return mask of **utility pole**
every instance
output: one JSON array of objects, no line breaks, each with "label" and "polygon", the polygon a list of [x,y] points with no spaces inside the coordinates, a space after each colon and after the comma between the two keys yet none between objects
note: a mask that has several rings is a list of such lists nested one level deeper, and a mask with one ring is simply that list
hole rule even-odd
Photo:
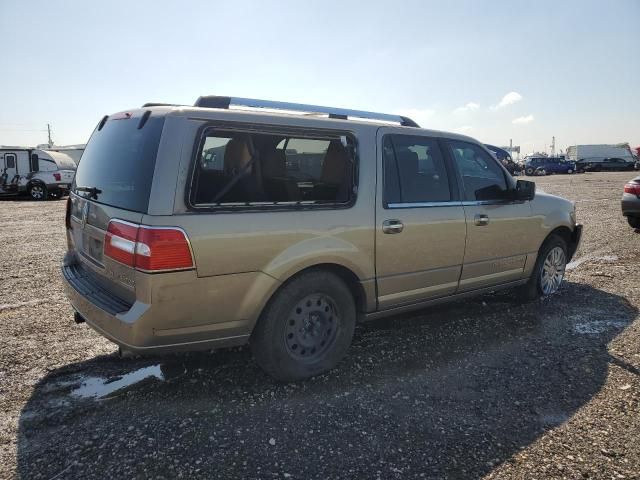
[{"label": "utility pole", "polygon": [[551,156],[554,157],[555,157],[555,136],[553,136],[552,139],[551,152]]},{"label": "utility pole", "polygon": [[50,124],[47,124],[48,136],[48,144],[50,148],[51,146],[52,148],[53,144],[51,137],[51,131]]}]

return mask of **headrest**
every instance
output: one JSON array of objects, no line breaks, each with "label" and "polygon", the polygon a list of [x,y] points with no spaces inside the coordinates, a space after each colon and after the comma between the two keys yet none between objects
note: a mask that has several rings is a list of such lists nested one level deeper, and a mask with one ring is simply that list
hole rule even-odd
[{"label": "headrest", "polygon": [[227,174],[235,174],[247,165],[251,160],[251,139],[249,135],[245,134],[241,134],[233,137],[226,145],[224,156],[224,169]]},{"label": "headrest", "polygon": [[347,169],[350,164],[349,160],[349,156],[346,149],[339,140],[332,140],[329,144],[325,156],[322,169],[322,181],[331,184],[341,184],[345,179]]},{"label": "headrest", "polygon": [[399,165],[399,171],[403,174],[409,174],[414,175],[418,173],[419,167],[419,159],[417,153],[407,149],[397,151],[397,157]]},{"label": "headrest", "polygon": [[284,151],[279,149],[275,149],[270,151],[266,156],[262,164],[262,174],[266,177],[286,177],[286,155]]}]

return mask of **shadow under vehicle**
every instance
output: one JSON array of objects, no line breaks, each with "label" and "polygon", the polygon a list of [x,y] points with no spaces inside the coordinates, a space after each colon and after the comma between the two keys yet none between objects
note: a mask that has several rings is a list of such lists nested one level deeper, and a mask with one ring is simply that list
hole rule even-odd
[{"label": "shadow under vehicle", "polygon": [[[480,478],[551,429],[568,420],[603,387],[611,363],[633,369],[608,352],[607,346],[639,313],[622,297],[582,284],[566,282],[551,298],[526,305],[515,304],[509,295],[500,293],[362,324],[356,330],[351,354],[332,372],[294,384],[280,384],[259,370],[246,348],[135,360],[104,356],[53,370],[35,386],[33,394],[23,409],[19,425],[18,478],[92,478],[177,477],[180,473],[187,478],[281,478],[285,473],[292,478],[403,478],[424,474],[426,478]],[[152,373],[145,380],[98,397],[79,397],[76,392],[99,379],[107,387],[144,369]]]}]

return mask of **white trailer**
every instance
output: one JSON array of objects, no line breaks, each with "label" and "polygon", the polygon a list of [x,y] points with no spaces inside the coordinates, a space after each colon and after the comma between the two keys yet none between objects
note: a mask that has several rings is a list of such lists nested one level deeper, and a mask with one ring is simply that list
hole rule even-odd
[{"label": "white trailer", "polygon": [[15,196],[26,192],[35,200],[44,200],[48,198],[60,198],[67,193],[75,175],[76,165],[71,157],[61,152],[54,152],[28,147],[0,146],[0,196]]},{"label": "white trailer", "polygon": [[72,158],[76,165],[79,163],[82,154],[85,148],[85,144],[81,144],[61,146],[56,145],[50,146],[47,144],[37,145],[37,148],[47,151],[51,151],[63,153],[67,155]]},{"label": "white trailer", "polygon": [[583,145],[577,145],[568,147],[567,152],[567,159],[573,161],[585,160],[589,162],[598,162],[607,159],[611,159],[615,158],[627,161],[633,161],[634,159],[628,143],[621,144],[605,144]]}]

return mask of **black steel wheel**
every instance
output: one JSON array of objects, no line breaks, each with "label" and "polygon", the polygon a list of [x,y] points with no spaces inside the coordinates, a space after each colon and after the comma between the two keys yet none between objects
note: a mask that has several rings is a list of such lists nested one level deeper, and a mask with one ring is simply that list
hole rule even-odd
[{"label": "black steel wheel", "polygon": [[356,313],[354,298],[347,284],[337,275],[325,270],[310,270],[292,278],[276,293],[262,313],[251,336],[250,345],[256,361],[268,374],[281,381],[294,381],[320,374],[331,369],[345,356],[352,339],[355,327]]},{"label": "black steel wheel", "polygon": [[336,325],[340,323],[340,313],[335,306],[335,302],[330,296],[319,294],[311,294],[300,300],[290,313],[285,332],[285,341],[288,351],[293,357],[306,362],[314,362],[322,358],[326,351],[332,347],[335,341],[337,333]]}]

